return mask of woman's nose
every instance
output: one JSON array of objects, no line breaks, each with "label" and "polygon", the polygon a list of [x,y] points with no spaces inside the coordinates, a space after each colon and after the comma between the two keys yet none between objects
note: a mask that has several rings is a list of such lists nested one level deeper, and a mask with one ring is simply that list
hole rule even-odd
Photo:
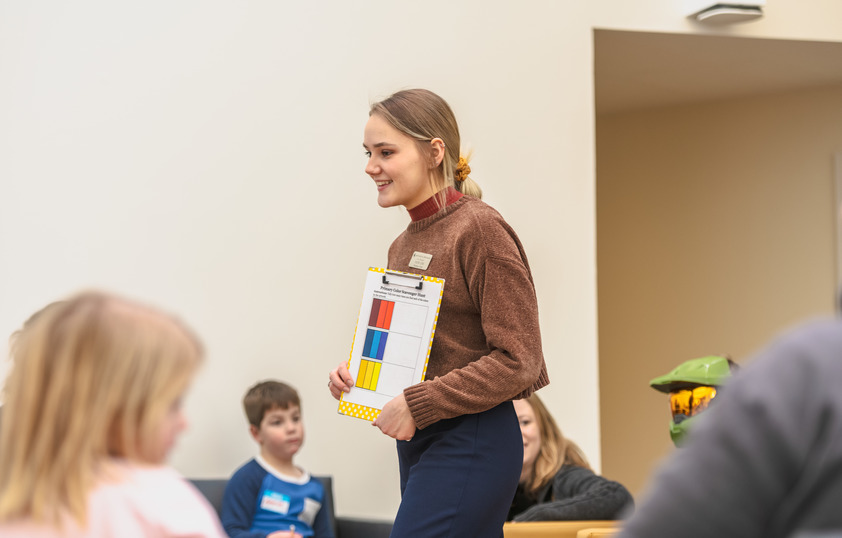
[{"label": "woman's nose", "polygon": [[366,164],[365,170],[366,174],[370,175],[374,175],[378,172],[378,168],[375,164],[373,160],[373,156],[372,158],[369,158]]}]

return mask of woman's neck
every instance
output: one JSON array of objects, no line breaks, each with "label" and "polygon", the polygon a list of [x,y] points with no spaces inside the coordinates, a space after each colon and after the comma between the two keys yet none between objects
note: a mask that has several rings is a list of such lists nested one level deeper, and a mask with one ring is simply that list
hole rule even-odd
[{"label": "woman's neck", "polygon": [[[438,192],[420,204],[413,208],[408,210],[410,216],[412,221],[418,221],[429,217],[433,215],[443,208],[460,199],[464,195],[452,187],[447,187],[442,191]],[[444,205],[441,205],[441,199],[444,199]]]}]

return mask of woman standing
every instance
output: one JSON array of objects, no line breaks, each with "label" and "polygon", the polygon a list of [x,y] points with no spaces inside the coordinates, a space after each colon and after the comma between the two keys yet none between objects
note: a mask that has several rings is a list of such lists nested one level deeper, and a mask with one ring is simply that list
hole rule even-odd
[{"label": "woman standing", "polygon": [[[452,110],[442,98],[426,89],[400,91],[371,107],[363,141],[368,160],[365,171],[375,181],[380,207],[405,206],[412,221],[389,248],[388,269],[445,278],[445,287],[425,381],[409,387],[387,404],[373,424],[398,441],[402,499],[391,536],[502,536],[502,528],[521,472],[522,446],[518,424],[511,400],[526,397],[549,382],[542,353],[535,291],[527,259],[517,235],[498,213],[479,199],[482,190],[470,179],[467,160],[460,156],[459,130]],[[330,392],[336,399],[354,385],[345,361],[330,373]]]}]

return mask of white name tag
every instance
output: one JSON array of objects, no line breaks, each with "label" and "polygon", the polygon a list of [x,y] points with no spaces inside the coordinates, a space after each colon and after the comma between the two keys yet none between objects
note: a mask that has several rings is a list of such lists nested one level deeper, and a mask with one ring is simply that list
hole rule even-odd
[{"label": "white name tag", "polygon": [[267,490],[262,497],[260,505],[262,509],[281,514],[288,514],[290,503],[290,498],[287,496],[277,492]]},{"label": "white name tag", "polygon": [[308,497],[304,497],[304,507],[302,512],[297,518],[312,527],[314,525],[315,519],[322,505],[321,503]]},{"label": "white name tag", "polygon": [[430,262],[432,258],[432,255],[416,251],[414,252],[408,265],[410,267],[422,270],[426,270],[429,266]]}]

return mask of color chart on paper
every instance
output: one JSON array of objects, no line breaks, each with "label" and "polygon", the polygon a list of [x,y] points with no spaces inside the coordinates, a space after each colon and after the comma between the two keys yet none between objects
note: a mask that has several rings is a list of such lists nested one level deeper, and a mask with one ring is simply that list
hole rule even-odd
[{"label": "color chart on paper", "polygon": [[349,370],[356,383],[349,393],[343,394],[339,407],[340,413],[372,421],[385,404],[409,386],[423,380],[441,301],[444,280],[435,278],[370,268],[363,297],[349,363]]}]

